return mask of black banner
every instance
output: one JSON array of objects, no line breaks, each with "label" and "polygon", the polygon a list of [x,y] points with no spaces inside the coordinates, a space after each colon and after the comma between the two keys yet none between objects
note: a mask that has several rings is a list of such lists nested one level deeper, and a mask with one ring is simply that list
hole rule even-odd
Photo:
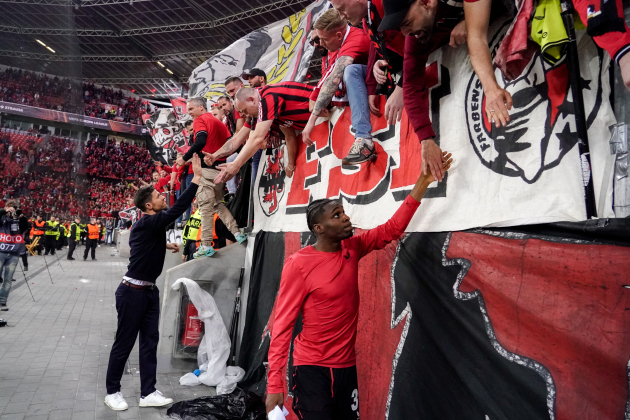
[{"label": "black banner", "polygon": [[19,104],[9,103],[0,101],[0,112],[3,112],[16,115],[20,115],[47,120],[85,126],[92,128],[97,128],[110,131],[122,133],[128,133],[137,135],[141,135],[147,132],[146,127],[140,125],[125,123],[117,121],[91,117],[43,108],[35,107]]},{"label": "black banner", "polygon": [[[403,420],[419,418],[483,419],[595,419],[612,420],[627,417],[628,389],[627,365],[630,354],[630,287],[627,274],[630,270],[630,220],[620,219],[594,221],[442,233],[413,233],[379,251],[368,254],[359,265],[360,312],[356,346],[361,418]],[[241,385],[263,396],[266,384],[265,366],[274,317],[274,307],[284,259],[308,242],[307,234],[258,232],[254,252],[246,321],[239,364],[248,371]]]}]

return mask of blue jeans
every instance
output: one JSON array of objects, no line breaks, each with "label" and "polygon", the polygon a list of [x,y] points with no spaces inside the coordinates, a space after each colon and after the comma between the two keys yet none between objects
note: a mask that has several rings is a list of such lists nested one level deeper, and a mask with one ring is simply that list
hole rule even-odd
[{"label": "blue jeans", "polygon": [[367,66],[359,64],[351,64],[345,68],[343,77],[351,110],[351,123],[355,130],[355,138],[372,138],[371,133],[372,129],[370,119],[370,112],[368,102],[368,94],[365,82]]},{"label": "blue jeans", "polygon": [[254,154],[252,162],[251,186],[253,187],[253,186],[255,182],[259,166],[259,162],[263,153],[263,149],[260,149]]},{"label": "blue jeans", "polygon": [[3,282],[0,288],[0,304],[6,304],[8,298],[12,283],[13,276],[19,260],[19,255],[15,254],[4,253],[0,253],[0,275],[3,280]]},{"label": "blue jeans", "polygon": [[105,244],[110,244],[112,243],[113,235],[113,231],[108,231],[110,230],[106,231],[106,235]]}]

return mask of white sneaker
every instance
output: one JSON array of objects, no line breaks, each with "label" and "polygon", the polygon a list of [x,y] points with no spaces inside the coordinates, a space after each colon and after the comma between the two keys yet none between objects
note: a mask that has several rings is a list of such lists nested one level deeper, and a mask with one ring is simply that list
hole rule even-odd
[{"label": "white sneaker", "polygon": [[141,398],[139,405],[141,407],[159,407],[171,404],[173,403],[173,399],[164,397],[160,391],[157,390],[147,396]]},{"label": "white sneaker", "polygon": [[118,392],[114,394],[108,394],[105,398],[104,403],[113,410],[118,411],[128,410],[128,405],[123,396],[121,392]]}]

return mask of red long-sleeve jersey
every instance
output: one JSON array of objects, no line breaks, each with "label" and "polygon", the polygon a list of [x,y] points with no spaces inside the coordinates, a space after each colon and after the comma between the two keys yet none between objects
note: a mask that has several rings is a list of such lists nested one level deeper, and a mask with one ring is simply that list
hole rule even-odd
[{"label": "red long-sleeve jersey", "polygon": [[281,372],[287,361],[292,330],[299,312],[302,311],[303,329],[294,342],[294,366],[311,365],[335,368],[349,367],[356,364],[355,347],[359,309],[358,268],[359,260],[373,250],[384,248],[388,243],[401,237],[420,203],[409,195],[392,218],[383,225],[342,241],[341,250],[337,252],[318,252],[310,245],[292,255],[285,261],[277,301],[269,354],[268,393],[281,393],[283,389]]}]

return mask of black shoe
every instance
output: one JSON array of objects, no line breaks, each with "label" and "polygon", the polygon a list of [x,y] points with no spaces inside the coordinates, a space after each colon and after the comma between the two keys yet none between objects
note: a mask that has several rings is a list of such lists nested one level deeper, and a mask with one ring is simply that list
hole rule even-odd
[{"label": "black shoe", "polygon": [[351,165],[363,163],[372,160],[376,158],[376,154],[375,150],[374,145],[370,146],[363,144],[363,139],[357,138],[351,147],[348,154],[342,161],[342,165]]},{"label": "black shoe", "polygon": [[27,272],[28,270],[28,266],[24,266],[24,267],[23,271]]},{"label": "black shoe", "polygon": [[76,259],[72,258],[74,257],[68,257],[67,260],[71,260],[71,261]]},{"label": "black shoe", "polygon": [[98,260],[94,258],[93,260],[92,258],[92,261],[96,261]]},{"label": "black shoe", "polygon": [[83,260],[84,261],[86,261],[88,259],[84,257]]},{"label": "black shoe", "polygon": [[9,309],[6,304],[1,304],[0,307],[0,311],[8,311]]},{"label": "black shoe", "polygon": [[12,280],[12,282],[16,282],[17,281],[14,277]]}]

